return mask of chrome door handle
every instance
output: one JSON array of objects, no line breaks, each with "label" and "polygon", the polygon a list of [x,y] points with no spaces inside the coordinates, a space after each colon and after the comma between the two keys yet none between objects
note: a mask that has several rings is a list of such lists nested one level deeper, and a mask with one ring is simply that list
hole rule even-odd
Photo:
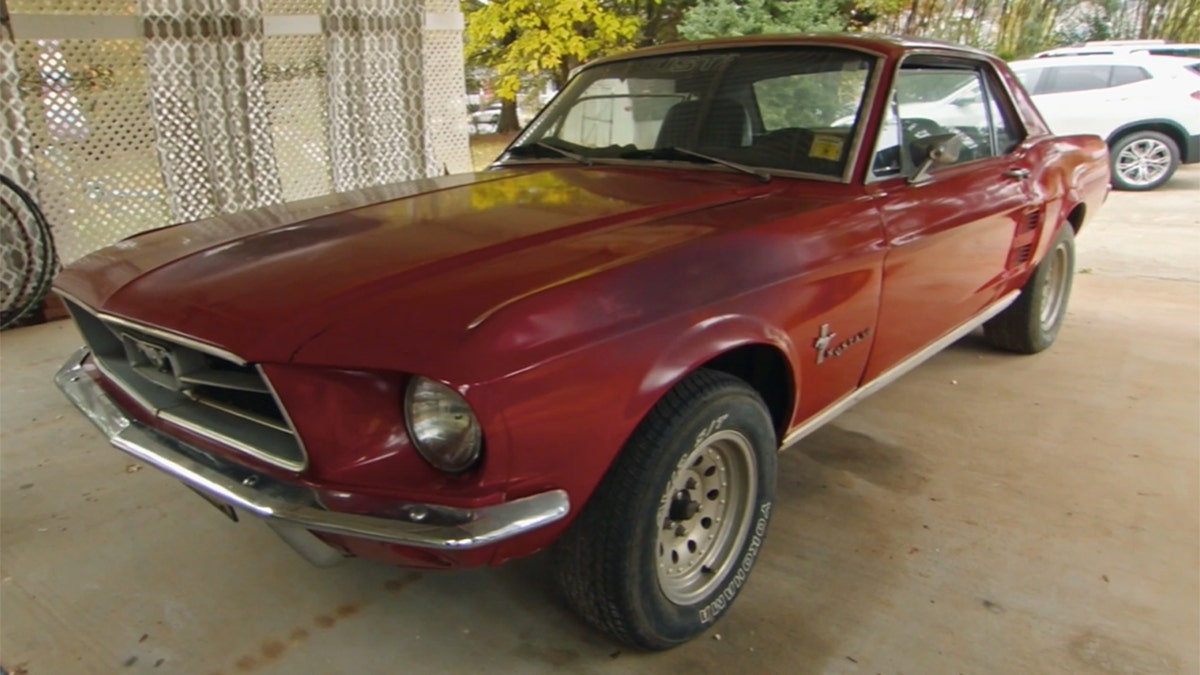
[{"label": "chrome door handle", "polygon": [[1029,169],[1019,168],[1007,170],[1003,174],[1005,177],[1019,180],[1029,179],[1030,173]]}]

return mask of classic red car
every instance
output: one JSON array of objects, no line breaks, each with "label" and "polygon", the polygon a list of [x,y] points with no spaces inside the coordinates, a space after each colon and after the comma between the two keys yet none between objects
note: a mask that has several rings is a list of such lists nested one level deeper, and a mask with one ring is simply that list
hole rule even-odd
[{"label": "classic red car", "polygon": [[[174,476],[221,507],[262,517],[304,556],[322,565],[352,554],[425,569],[493,565],[549,547],[564,595],[585,618],[619,640],[662,649],[693,638],[729,610],[762,549],[775,489],[776,453],[977,327],[999,348],[1032,354],[1051,345],[1064,319],[1074,265],[1073,236],[1107,196],[1108,169],[1104,142],[1095,136],[1054,137],[1003,62],[971,48],[910,40],[824,35],[675,44],[600,60],[583,68],[488,171],[412,181],[155,230],[94,253],[66,268],[55,282],[87,344],[58,373],[58,385],[119,449]],[[985,106],[928,106],[970,81],[977,83]]]}]

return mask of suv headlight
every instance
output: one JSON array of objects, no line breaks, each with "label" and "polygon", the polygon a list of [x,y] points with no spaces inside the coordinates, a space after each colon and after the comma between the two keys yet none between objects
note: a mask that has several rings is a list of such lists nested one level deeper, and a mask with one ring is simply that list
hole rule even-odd
[{"label": "suv headlight", "polygon": [[469,469],[479,457],[482,446],[482,435],[479,423],[466,400],[451,388],[430,379],[414,376],[408,384],[405,397],[406,421],[410,437],[423,458],[435,467],[445,472],[456,473]]}]

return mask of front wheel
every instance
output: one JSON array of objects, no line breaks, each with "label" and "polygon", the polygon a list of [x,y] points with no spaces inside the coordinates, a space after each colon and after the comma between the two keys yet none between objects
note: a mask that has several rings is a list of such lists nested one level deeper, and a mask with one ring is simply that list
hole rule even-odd
[{"label": "front wheel", "polygon": [[1116,189],[1130,191],[1145,191],[1155,189],[1169,180],[1178,167],[1180,154],[1177,144],[1169,137],[1161,133],[1150,131],[1138,131],[1122,137],[1114,144],[1112,151],[1112,182]]},{"label": "front wheel", "polygon": [[1074,231],[1069,223],[1064,223],[1049,253],[1044,257],[1026,283],[1016,301],[984,325],[985,336],[992,345],[998,348],[1020,353],[1031,354],[1045,350],[1055,341],[1066,314],[1074,274],[1075,262]]},{"label": "front wheel", "polygon": [[759,554],[769,521],[776,474],[777,440],[762,398],[743,381],[720,371],[699,370],[672,389],[639,426],[580,515],[555,547],[554,564],[557,581],[569,603],[590,623],[620,641],[651,649],[664,649],[685,642],[706,630],[725,613],[741,590]]}]

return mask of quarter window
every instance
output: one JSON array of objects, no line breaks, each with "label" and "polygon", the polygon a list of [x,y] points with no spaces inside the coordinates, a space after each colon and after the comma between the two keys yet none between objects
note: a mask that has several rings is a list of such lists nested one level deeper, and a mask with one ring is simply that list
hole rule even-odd
[{"label": "quarter window", "polygon": [[1135,66],[1113,66],[1111,75],[1110,86],[1115,87],[1135,83],[1152,78],[1143,68]]}]

